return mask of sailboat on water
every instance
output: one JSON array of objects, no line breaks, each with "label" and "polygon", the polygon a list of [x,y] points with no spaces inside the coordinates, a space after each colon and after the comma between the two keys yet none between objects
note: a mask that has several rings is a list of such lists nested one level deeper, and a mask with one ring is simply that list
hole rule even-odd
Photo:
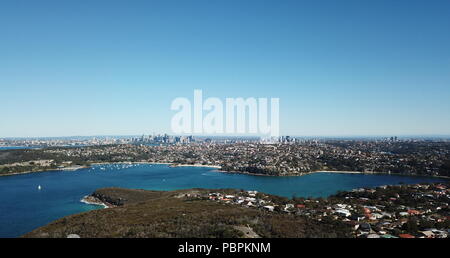
[{"label": "sailboat on water", "polygon": [[42,189],[41,185],[38,185],[38,190],[41,190]]}]

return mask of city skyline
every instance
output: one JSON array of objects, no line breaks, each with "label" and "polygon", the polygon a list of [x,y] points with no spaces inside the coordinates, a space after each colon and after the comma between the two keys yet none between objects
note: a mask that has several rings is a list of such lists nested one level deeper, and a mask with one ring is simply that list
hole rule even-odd
[{"label": "city skyline", "polygon": [[52,136],[3,137],[0,137],[0,140],[55,140],[59,139],[63,140],[76,139],[113,139],[117,140],[122,139],[129,139],[145,137],[167,136],[172,137],[191,137],[203,139],[211,138],[212,139],[249,139],[261,141],[262,140],[271,140],[281,139],[286,136],[301,140],[321,140],[332,139],[355,140],[388,140],[393,137],[398,138],[398,140],[450,140],[450,135],[440,134],[409,135],[281,135],[277,137],[272,137],[263,135],[245,134],[240,135],[236,134],[232,135],[222,134],[180,134],[158,133],[140,133],[142,134],[120,135],[74,135]]},{"label": "city skyline", "polygon": [[111,1],[106,5],[98,0],[83,4],[56,1],[27,2],[5,2],[0,9],[1,34],[0,51],[0,85],[2,100],[0,104],[0,137],[38,137],[120,135],[136,135],[155,133],[170,133],[170,121],[175,112],[170,110],[170,104],[177,96],[192,99],[193,89],[202,89],[205,97],[229,98],[280,98],[280,135],[305,136],[450,136],[450,48],[450,35],[446,32],[450,26],[448,1],[381,1],[372,3],[321,1],[315,3],[307,1],[267,1],[263,4],[257,1],[167,1],[137,2],[132,5]]}]

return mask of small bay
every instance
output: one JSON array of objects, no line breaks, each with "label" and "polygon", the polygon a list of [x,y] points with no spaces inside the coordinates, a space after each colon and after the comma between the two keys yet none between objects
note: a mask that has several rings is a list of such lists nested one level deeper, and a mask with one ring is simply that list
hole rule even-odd
[{"label": "small bay", "polygon": [[0,237],[17,237],[52,221],[65,216],[100,208],[99,206],[85,204],[80,202],[83,197],[102,187],[117,187],[156,190],[172,190],[194,188],[230,188],[250,190],[254,190],[287,197],[326,197],[340,191],[364,187],[374,187],[383,185],[412,184],[426,182],[437,182],[443,180],[436,178],[389,175],[378,175],[327,173],[315,173],[299,177],[274,177],[224,173],[217,172],[215,168],[199,167],[171,167],[167,165],[151,164],[108,164],[104,165],[96,165],[90,168],[73,171],[64,171],[42,172],[0,177]]}]

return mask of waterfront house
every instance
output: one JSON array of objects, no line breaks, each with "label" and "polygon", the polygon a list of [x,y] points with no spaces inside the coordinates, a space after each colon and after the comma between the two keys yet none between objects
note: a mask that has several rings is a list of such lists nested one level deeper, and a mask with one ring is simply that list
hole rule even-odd
[{"label": "waterfront house", "polygon": [[263,206],[263,208],[271,212],[275,211],[274,210],[274,206],[268,205],[267,206]]}]

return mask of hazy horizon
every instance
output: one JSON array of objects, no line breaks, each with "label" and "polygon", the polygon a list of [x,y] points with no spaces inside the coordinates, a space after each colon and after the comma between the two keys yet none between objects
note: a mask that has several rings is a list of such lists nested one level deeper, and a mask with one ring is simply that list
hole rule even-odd
[{"label": "hazy horizon", "polygon": [[[437,135],[430,134],[426,135],[279,135],[282,136],[288,136],[298,138],[347,138],[351,139],[368,138],[384,138],[397,137],[400,139],[428,139],[437,138],[450,139],[450,135]],[[97,137],[102,138],[128,138],[145,136],[154,135],[163,135],[166,133],[156,134],[149,134],[144,134],[120,135],[72,135],[50,136],[37,136],[15,137],[0,137],[0,139],[48,139],[71,138],[93,138]],[[167,133],[167,135],[172,136],[192,136],[200,138],[262,138],[268,138],[268,136],[262,135],[253,135],[249,134],[237,135],[228,135],[216,134],[214,135],[210,134],[198,135],[194,134],[190,135],[171,134]]]}]

